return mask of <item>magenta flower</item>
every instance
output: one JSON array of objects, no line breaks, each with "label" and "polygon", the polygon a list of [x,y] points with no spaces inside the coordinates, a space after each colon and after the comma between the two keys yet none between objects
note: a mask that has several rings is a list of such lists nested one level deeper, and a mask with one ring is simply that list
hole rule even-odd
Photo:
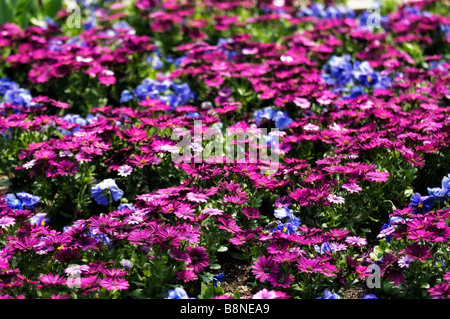
[{"label": "magenta flower", "polygon": [[425,246],[422,246],[416,243],[415,243],[405,248],[405,250],[400,253],[404,252],[405,255],[412,257],[421,261],[421,262],[425,262],[425,260],[433,257],[431,252],[429,248]]},{"label": "magenta flower", "polygon": [[193,281],[198,279],[198,278],[195,272],[191,269],[186,269],[176,273],[175,275],[178,280],[180,280],[184,282],[188,282]]},{"label": "magenta flower", "polygon": [[58,274],[55,275],[51,273],[43,275],[40,278],[40,280],[44,285],[53,286],[65,284],[67,280],[67,278],[63,277]]},{"label": "magenta flower", "polygon": [[78,168],[78,164],[70,161],[68,160],[62,160],[58,162],[54,161],[55,160],[50,160],[49,163],[55,167],[57,171],[52,175],[57,176],[72,176],[77,172]]},{"label": "magenta flower", "polygon": [[320,272],[321,273],[327,277],[334,277],[338,276],[335,274],[339,271],[338,270],[336,266],[331,264],[328,262],[326,262],[326,263],[322,265],[322,268]]},{"label": "magenta flower", "polygon": [[390,175],[389,172],[372,171],[374,172],[370,172],[366,173],[366,178],[371,181],[378,182],[385,182],[388,180]]},{"label": "magenta flower", "polygon": [[107,277],[99,282],[100,286],[105,288],[108,290],[125,290],[129,288],[129,284],[127,280],[120,278],[111,277]]},{"label": "magenta flower", "polygon": [[361,191],[363,189],[356,183],[346,183],[342,185],[342,188],[346,189],[348,192],[353,193],[357,193]]},{"label": "magenta flower", "polygon": [[15,219],[11,217],[5,216],[0,218],[0,228],[3,229],[13,226],[15,223]]},{"label": "magenta flower", "polygon": [[363,238],[356,236],[350,236],[346,238],[345,241],[347,243],[354,246],[359,247],[363,246],[367,244],[367,240],[364,238]]},{"label": "magenta flower", "polygon": [[433,299],[450,299],[450,284],[447,282],[444,283],[435,285],[434,287],[427,289],[427,291]]},{"label": "magenta flower", "polygon": [[186,198],[190,201],[194,202],[199,203],[199,202],[206,203],[208,199],[208,196],[202,193],[196,192],[190,192],[186,194]]},{"label": "magenta flower", "polygon": [[350,233],[348,230],[344,229],[331,229],[328,234],[332,239],[336,241],[340,240],[344,238]]},{"label": "magenta flower", "polygon": [[259,257],[252,266],[252,272],[256,277],[258,279],[262,282],[263,282],[274,276],[276,276],[279,272],[279,265],[275,263],[272,256],[268,256],[262,255],[264,256]]},{"label": "magenta flower", "polygon": [[188,252],[191,260],[189,264],[188,263],[188,268],[192,268],[195,274],[196,273],[197,274],[203,271],[209,264],[209,258],[205,248],[200,246],[196,246],[196,247],[189,246],[187,249]]},{"label": "magenta flower", "polygon": [[285,275],[280,272],[276,274],[276,275],[268,277],[268,280],[273,286],[274,287],[289,288],[291,285],[295,280],[294,276],[291,274],[285,274]]},{"label": "magenta flower", "polygon": [[415,242],[424,241],[430,241],[434,238],[434,234],[431,232],[427,230],[423,229],[418,229],[410,232],[407,236],[407,237]]},{"label": "magenta flower", "polygon": [[135,245],[147,245],[151,244],[154,239],[152,239],[153,232],[149,229],[148,228],[141,230],[137,229],[130,232],[127,238],[129,242]]},{"label": "magenta flower", "polygon": [[300,257],[300,259],[297,264],[297,268],[301,271],[307,273],[315,273],[322,272],[323,268],[319,259],[311,259],[304,257]]},{"label": "magenta flower", "polygon": [[280,291],[272,290],[267,290],[266,288],[262,288],[264,289],[260,290],[252,296],[252,299],[283,299],[290,298],[284,292]]}]

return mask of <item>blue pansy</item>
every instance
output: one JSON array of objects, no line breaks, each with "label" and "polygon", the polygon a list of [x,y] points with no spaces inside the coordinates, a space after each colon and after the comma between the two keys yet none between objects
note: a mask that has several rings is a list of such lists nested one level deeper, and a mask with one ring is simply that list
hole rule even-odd
[{"label": "blue pansy", "polygon": [[324,293],[323,297],[318,297],[315,299],[341,299],[339,295],[335,293],[330,292],[329,290],[325,290]]},{"label": "blue pansy", "polygon": [[434,201],[432,197],[428,196],[423,196],[422,197],[420,193],[416,193],[411,196],[409,207],[410,206],[414,207],[416,212],[419,213],[424,213],[430,211],[433,206]]},{"label": "blue pansy", "polygon": [[123,103],[124,103],[129,101],[133,99],[134,97],[132,93],[128,90],[123,90],[121,93],[120,101],[118,102]]},{"label": "blue pansy", "polygon": [[4,102],[11,103],[15,105],[23,106],[27,106],[30,105],[32,97],[30,93],[27,89],[21,88],[14,88],[5,92],[4,97]]},{"label": "blue pansy", "polygon": [[355,78],[357,80],[364,86],[373,86],[378,82],[379,78],[379,73],[374,70],[373,70],[368,61],[364,61],[362,62],[356,61],[353,66],[354,68],[352,72],[352,74]]},{"label": "blue pansy", "polygon": [[47,216],[46,213],[38,213],[29,219],[29,222],[34,225],[44,226],[47,225],[50,220]]},{"label": "blue pansy", "polygon": [[7,91],[12,90],[18,89],[19,87],[19,86],[16,82],[12,81],[7,77],[4,77],[0,78],[0,95],[4,95]]},{"label": "blue pansy", "polygon": [[113,179],[105,179],[100,183],[91,188],[91,194],[96,202],[100,205],[106,206],[110,204],[110,201],[117,201],[122,198],[124,193],[123,190],[119,189],[116,183]]},{"label": "blue pansy", "polygon": [[150,56],[148,57],[146,61],[150,64],[153,69],[161,69],[163,67],[163,63],[159,56],[155,54],[156,55]]},{"label": "blue pansy", "polygon": [[328,253],[332,251],[331,246],[329,242],[324,242],[326,243],[321,244],[321,246],[317,245],[314,245],[314,249],[321,254],[323,254]]},{"label": "blue pansy", "polygon": [[7,193],[4,199],[7,204],[8,202],[8,207],[12,208],[13,209],[23,209],[23,207],[22,203],[14,194],[10,193]]},{"label": "blue pansy", "polygon": [[219,282],[223,282],[225,280],[225,276],[224,273],[219,273],[218,275],[214,274],[212,278],[212,282],[214,287],[218,287],[217,286]]},{"label": "blue pansy", "polygon": [[439,187],[435,187],[431,188],[429,187],[427,188],[429,196],[437,200],[442,201],[444,200],[446,195],[448,191],[448,189]]},{"label": "blue pansy", "polygon": [[165,299],[192,299],[190,298],[189,298],[185,290],[181,287],[177,287],[177,288],[169,290],[168,293],[168,297]]},{"label": "blue pansy", "polygon": [[120,210],[127,209],[131,210],[135,210],[135,208],[133,204],[128,203],[124,203],[120,205],[119,205],[117,209]]},{"label": "blue pansy", "polygon": [[346,85],[352,81],[352,76],[353,66],[351,62],[351,58],[349,54],[348,54],[341,57],[334,55],[330,58],[324,66],[323,69],[325,73],[323,76],[324,79],[327,84],[336,84],[340,86]]},{"label": "blue pansy", "polygon": [[289,209],[289,208],[285,206],[275,210],[274,215],[277,218],[281,220],[286,219],[290,219],[287,221],[282,223],[278,222],[275,228],[273,228],[273,231],[280,231],[287,234],[294,233],[297,231],[298,227],[301,223],[301,222],[300,218],[296,217]]},{"label": "blue pansy", "polygon": [[264,109],[256,110],[254,114],[254,118],[258,125],[260,125],[262,120],[262,119],[266,119],[271,120],[273,116],[274,112],[273,108],[271,107],[265,107]]},{"label": "blue pansy", "polygon": [[13,209],[35,209],[37,205],[40,201],[40,197],[24,192],[19,192],[21,193],[16,193],[15,195],[11,193],[6,194],[5,199],[5,200],[8,204],[8,208],[9,207]]},{"label": "blue pansy", "polygon": [[35,209],[37,205],[40,201],[40,198],[37,196],[24,192],[18,192],[20,193],[16,193],[16,195],[21,201],[23,206],[27,208],[28,209]]},{"label": "blue pansy", "polygon": [[281,130],[285,129],[286,127],[290,125],[293,121],[288,115],[286,111],[282,112],[283,111],[277,111],[273,117],[272,120],[274,121],[275,125],[275,127]]},{"label": "blue pansy", "polygon": [[447,191],[447,195],[450,195],[450,174],[446,175],[448,176],[444,176],[441,182],[441,187],[442,189],[446,189]]},{"label": "blue pansy", "polygon": [[169,106],[173,109],[180,105],[178,96],[174,94],[169,94],[171,95],[161,96],[159,98],[165,105]]},{"label": "blue pansy", "polygon": [[191,112],[187,114],[186,113],[186,117],[193,118],[198,118],[203,117],[200,113],[196,112]]},{"label": "blue pansy", "polygon": [[97,229],[95,228],[90,228],[89,231],[89,236],[94,239],[110,247],[112,247],[112,243],[110,238],[108,236]]},{"label": "blue pansy", "polygon": [[154,88],[160,93],[163,93],[170,89],[173,85],[173,81],[166,79],[162,81],[155,81],[153,84]]}]

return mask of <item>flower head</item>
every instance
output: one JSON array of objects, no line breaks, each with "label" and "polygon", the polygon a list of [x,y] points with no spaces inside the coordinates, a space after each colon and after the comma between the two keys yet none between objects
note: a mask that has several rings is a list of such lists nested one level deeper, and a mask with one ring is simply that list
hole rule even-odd
[{"label": "flower head", "polygon": [[122,278],[112,277],[107,277],[99,282],[100,286],[105,288],[108,290],[124,290],[128,289],[129,285],[128,281]]},{"label": "flower head", "polygon": [[187,294],[185,290],[181,287],[177,287],[177,288],[169,290],[168,293],[168,297],[165,299],[190,299]]},{"label": "flower head", "polygon": [[98,184],[94,186],[91,190],[91,194],[97,203],[101,205],[106,206],[112,201],[118,201],[124,194],[123,190],[119,189],[114,180],[112,179],[106,179]]},{"label": "flower head", "polygon": [[333,293],[326,289],[324,292],[323,298],[322,296],[320,297],[315,298],[317,299],[341,299],[339,295],[337,293]]},{"label": "flower head", "polygon": [[270,277],[275,275],[279,272],[279,268],[278,264],[274,261],[272,256],[268,256],[262,255],[264,256],[259,257],[252,266],[252,271],[254,275],[255,273],[256,278],[263,282],[270,278]]}]

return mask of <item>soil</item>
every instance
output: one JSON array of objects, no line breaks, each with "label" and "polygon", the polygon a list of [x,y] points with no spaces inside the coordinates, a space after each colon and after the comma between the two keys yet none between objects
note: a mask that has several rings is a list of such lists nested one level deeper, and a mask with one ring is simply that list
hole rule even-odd
[{"label": "soil", "polygon": [[[251,271],[251,266],[247,261],[234,258],[228,253],[218,254],[218,263],[222,266],[219,272],[224,273],[225,277],[224,281],[220,283],[220,286],[226,295],[233,295],[238,290],[242,298],[251,297],[257,292],[257,288],[253,288],[254,276]],[[342,298],[349,299],[361,299],[368,294],[375,294],[379,299],[384,299],[384,297],[377,294],[363,283],[359,285],[355,285],[347,289],[342,292]],[[238,250],[231,253],[243,253]]]},{"label": "soil", "polygon": [[254,276],[251,272],[251,265],[249,265],[248,261],[233,258],[230,254],[226,253],[218,254],[219,262],[221,266],[220,272],[224,273],[225,277],[224,281],[220,283],[220,286],[223,290],[225,294],[232,295],[238,290],[242,298],[246,297],[250,297],[257,292],[252,286],[254,280]]}]

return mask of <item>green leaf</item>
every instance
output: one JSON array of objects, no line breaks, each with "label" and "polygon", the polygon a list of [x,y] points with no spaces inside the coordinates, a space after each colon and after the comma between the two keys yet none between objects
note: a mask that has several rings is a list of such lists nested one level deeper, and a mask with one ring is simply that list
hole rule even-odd
[{"label": "green leaf", "polygon": [[[253,246],[251,249],[251,255],[254,257],[258,257],[262,255],[263,253],[261,248],[257,246]],[[247,259],[247,256],[246,257]]]},{"label": "green leaf", "polygon": [[241,260],[248,260],[248,256],[244,254],[240,253],[229,252],[229,253],[234,259]]},{"label": "green leaf", "polygon": [[216,270],[221,268],[221,265],[217,264],[212,264],[208,267],[211,269],[212,269]]},{"label": "green leaf", "polygon": [[411,187],[406,187],[408,188],[404,191],[404,195],[407,197],[409,197],[413,195],[414,191],[415,190]]},{"label": "green leaf", "polygon": [[214,296],[213,295],[212,291],[209,285],[203,282],[202,281],[201,286],[200,299],[210,299]]},{"label": "green leaf", "polygon": [[226,252],[228,249],[228,247],[223,245],[221,246],[217,249],[217,252]]},{"label": "green leaf", "polygon": [[219,296],[224,295],[224,291],[223,290],[220,286],[217,286],[214,288],[214,292],[215,296]]},{"label": "green leaf", "polygon": [[11,22],[14,16],[16,10],[17,2],[17,1],[6,0],[2,0],[1,2],[0,0],[0,24],[4,24],[8,22]]},{"label": "green leaf", "polygon": [[379,251],[384,252],[388,247],[387,243],[385,241],[381,241],[379,245]]},{"label": "green leaf", "polygon": [[133,298],[138,299],[145,298],[144,290],[142,289],[135,289],[135,290],[130,293],[130,294]]},{"label": "green leaf", "polygon": [[62,0],[43,0],[43,15],[52,18],[56,16],[57,12],[61,10],[62,6]]}]

